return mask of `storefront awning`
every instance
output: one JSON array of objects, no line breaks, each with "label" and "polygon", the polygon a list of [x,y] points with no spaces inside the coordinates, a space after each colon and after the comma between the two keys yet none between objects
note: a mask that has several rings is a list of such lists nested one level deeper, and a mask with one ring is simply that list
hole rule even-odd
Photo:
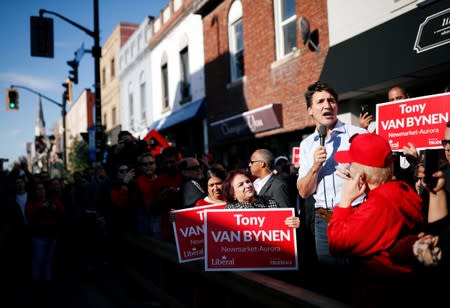
[{"label": "storefront awning", "polygon": [[204,102],[204,98],[203,98],[193,102],[188,103],[177,110],[164,117],[160,119],[155,121],[149,126],[148,131],[155,129],[158,131],[164,130],[176,125],[177,125],[194,118],[203,118],[206,114],[206,107]]},{"label": "storefront awning", "polygon": [[[340,95],[356,91],[369,92],[377,85],[383,86],[384,82],[400,79],[414,79],[431,77],[437,68],[448,70],[450,66],[450,31],[443,25],[443,21],[450,16],[450,12],[447,1],[439,1],[424,7],[418,7],[398,17],[336,45],[330,47],[320,78],[323,81],[333,86]],[[427,70],[432,67],[435,70]]]}]

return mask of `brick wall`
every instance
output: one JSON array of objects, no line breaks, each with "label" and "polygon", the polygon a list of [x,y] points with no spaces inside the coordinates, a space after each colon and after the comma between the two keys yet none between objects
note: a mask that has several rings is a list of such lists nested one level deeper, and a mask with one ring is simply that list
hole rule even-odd
[{"label": "brick wall", "polygon": [[268,135],[297,130],[313,124],[306,111],[304,92],[307,86],[318,79],[328,50],[328,39],[327,8],[325,0],[315,1],[297,1],[297,23],[299,17],[304,16],[309,20],[311,31],[319,29],[319,36],[320,52],[313,52],[303,45],[301,35],[298,30],[297,45],[298,49],[295,54],[276,61],[274,18],[273,0],[241,0],[243,8],[244,52],[245,72],[245,82],[230,85],[227,19],[232,0],[224,0],[216,8],[204,17],[204,36],[206,92],[210,122],[263,106],[272,103],[282,103],[283,128],[272,131],[263,134]]}]

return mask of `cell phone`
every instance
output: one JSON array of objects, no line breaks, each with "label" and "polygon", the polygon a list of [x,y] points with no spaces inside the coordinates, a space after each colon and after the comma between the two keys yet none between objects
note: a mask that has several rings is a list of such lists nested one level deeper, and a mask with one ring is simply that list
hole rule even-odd
[{"label": "cell phone", "polygon": [[440,149],[426,149],[424,155],[424,163],[425,173],[424,182],[427,184],[428,188],[433,188],[436,186],[437,182],[437,178],[436,178],[431,175],[439,170]]},{"label": "cell phone", "polygon": [[360,113],[364,115],[366,112],[369,112],[369,106],[366,104],[362,105],[360,105]]}]

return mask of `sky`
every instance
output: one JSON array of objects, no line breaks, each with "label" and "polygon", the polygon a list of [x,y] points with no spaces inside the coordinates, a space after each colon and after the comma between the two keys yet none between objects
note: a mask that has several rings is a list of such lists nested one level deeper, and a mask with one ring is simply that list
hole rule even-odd
[{"label": "sky", "polygon": [[[77,50],[84,44],[85,49],[91,49],[94,43],[93,38],[81,30],[53,15],[45,14],[44,17],[52,18],[54,25],[54,58],[32,57],[30,50],[30,16],[39,16],[39,10],[43,9],[57,13],[90,30],[94,31],[93,16],[93,6],[94,0],[80,0],[76,1],[58,0],[5,0],[0,2],[0,15],[2,22],[2,29],[0,33],[0,40],[2,48],[0,59],[0,88],[2,93],[0,103],[0,158],[9,159],[4,167],[9,168],[13,162],[26,155],[26,142],[34,142],[38,95],[23,89],[19,89],[19,111],[6,111],[6,91],[12,85],[24,86],[44,95],[57,102],[61,102],[61,98],[64,91],[62,84],[67,79],[70,68],[66,62],[73,59]],[[99,0],[100,45],[102,46],[119,22],[126,22],[140,24],[148,15],[157,16],[168,4],[169,0]],[[94,61],[91,54],[86,53],[80,61],[78,72],[79,83],[73,86],[73,95],[75,101],[84,89],[89,88],[94,92]],[[47,134],[52,134],[52,130],[61,118],[61,107],[47,100],[42,99],[43,112]]]}]

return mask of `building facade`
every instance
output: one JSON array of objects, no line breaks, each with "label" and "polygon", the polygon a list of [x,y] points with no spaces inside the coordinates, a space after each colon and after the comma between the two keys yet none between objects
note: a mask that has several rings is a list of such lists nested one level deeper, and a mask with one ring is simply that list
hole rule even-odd
[{"label": "building facade", "polygon": [[75,140],[81,140],[81,133],[87,133],[89,129],[94,127],[95,119],[94,121],[95,107],[95,94],[90,91],[89,89],[85,89],[80,95],[76,101],[72,104],[66,115],[66,141],[67,149],[66,153],[67,157],[67,167],[70,171],[70,161],[69,156],[72,150],[72,145]]},{"label": "building facade", "polygon": [[140,24],[136,30],[122,47],[120,51],[120,64],[119,68],[120,84],[121,117],[122,121],[122,129],[128,131],[137,137],[144,131],[145,131],[151,122],[152,116],[152,106],[149,99],[151,92],[151,73],[150,50],[148,46],[148,42],[152,35],[153,21],[153,17],[146,17]]},{"label": "building facade", "polygon": [[204,63],[203,50],[203,28],[201,16],[193,13],[192,1],[184,0],[169,1],[169,4],[154,21],[154,35],[150,40],[152,92],[150,98],[153,111],[153,121],[148,130],[155,129],[165,136],[170,142],[183,150],[186,155],[195,155],[200,156],[208,151],[208,133],[205,119],[206,113],[204,100],[205,96]]},{"label": "building facade", "polygon": [[137,29],[137,25],[128,23],[120,22],[107,39],[102,48],[102,56],[100,60],[101,95],[102,124],[104,126],[108,144],[113,144],[117,143],[117,136],[121,128],[121,116],[120,93],[121,89],[119,79],[119,52],[133,32]]}]

